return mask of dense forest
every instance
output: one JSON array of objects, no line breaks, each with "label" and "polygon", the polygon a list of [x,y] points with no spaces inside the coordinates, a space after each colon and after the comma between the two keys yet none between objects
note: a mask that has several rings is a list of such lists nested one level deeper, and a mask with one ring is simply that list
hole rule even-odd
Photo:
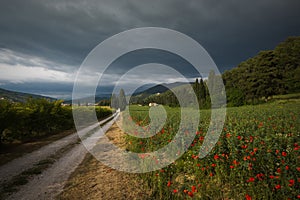
[{"label": "dense forest", "polygon": [[288,39],[277,46],[274,50],[262,51],[258,53],[255,57],[249,59],[244,62],[240,63],[237,67],[225,72],[222,76],[226,87],[228,102],[232,105],[240,105],[248,103],[255,103],[260,100],[271,98],[273,95],[295,93],[300,92],[300,37],[289,37]]},{"label": "dense forest", "polygon": [[[296,93],[300,92],[300,37],[289,37],[287,40],[278,45],[274,50],[261,51],[256,56],[241,63],[236,67],[222,74],[222,78],[225,86],[228,106],[239,106],[247,104],[254,104],[266,102],[271,99],[273,95]],[[144,105],[153,102],[174,107],[175,106],[180,106],[178,100],[172,90],[176,92],[180,97],[191,98],[191,91],[188,86],[180,86],[164,92],[156,94],[148,95],[139,94],[139,96],[134,96],[130,101],[131,104],[142,104]],[[223,91],[218,91],[220,84],[218,80],[222,79],[212,71],[209,75],[207,79],[197,79],[192,85],[199,102],[200,108],[209,108],[211,104],[211,97],[208,91],[213,91],[221,93]]]}]

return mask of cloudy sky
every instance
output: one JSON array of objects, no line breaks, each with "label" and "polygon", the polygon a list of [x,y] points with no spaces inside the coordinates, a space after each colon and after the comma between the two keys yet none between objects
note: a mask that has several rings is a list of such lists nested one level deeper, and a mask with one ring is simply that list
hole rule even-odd
[{"label": "cloudy sky", "polygon": [[[184,33],[201,44],[211,56],[221,72],[231,68],[262,50],[271,49],[289,36],[300,36],[300,0],[255,0],[251,1],[231,0],[218,1],[214,0],[207,1],[201,0],[165,0],[161,1],[137,0],[74,0],[70,1],[62,0],[1,0],[0,5],[0,87],[13,90],[47,95],[55,97],[66,98],[70,97],[75,77],[80,65],[92,49],[106,39],[120,32],[139,27],[162,27],[172,29]],[[114,62],[115,68],[126,68],[151,62],[155,62],[169,65],[186,72],[184,75],[189,78],[197,77],[189,63],[170,53],[150,49],[129,53]],[[131,77],[133,82],[147,82],[145,77],[141,74],[136,74]],[[119,74],[108,73],[105,80],[116,80]],[[170,76],[164,76],[164,81],[169,82],[182,80]],[[94,78],[96,74],[87,74],[85,84]],[[149,81],[158,82],[155,73]]]}]

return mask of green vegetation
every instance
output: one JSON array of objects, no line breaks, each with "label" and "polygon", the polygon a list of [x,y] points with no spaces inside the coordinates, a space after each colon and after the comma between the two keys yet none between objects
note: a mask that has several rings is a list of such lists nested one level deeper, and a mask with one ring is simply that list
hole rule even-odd
[{"label": "green vegetation", "polygon": [[262,51],[256,56],[247,60],[231,70],[227,71],[222,75],[225,85],[229,104],[235,106],[246,104],[253,104],[265,101],[274,95],[287,94],[300,92],[300,37],[289,37],[287,40],[277,46],[274,50]]},{"label": "green vegetation", "polygon": [[[187,152],[172,164],[160,170],[139,175],[146,182],[152,191],[152,199],[187,199],[191,198],[200,199],[292,199],[299,198],[300,192],[300,165],[299,154],[300,146],[299,142],[300,130],[300,101],[282,103],[276,102],[253,106],[247,106],[228,108],[224,128],[218,142],[210,154],[201,160],[197,157],[206,134],[210,121],[210,110],[201,110],[199,127],[195,137]],[[127,149],[131,151],[146,154],[162,147],[169,143],[177,132],[180,121],[180,108],[165,107],[168,117],[163,127],[155,136],[148,138],[139,138],[127,135]],[[150,107],[130,106],[130,117],[137,125],[144,126],[150,124],[148,112]],[[144,156],[145,163],[154,158]],[[193,134],[188,131],[190,127],[186,127],[185,134]],[[200,113],[191,111],[192,116]],[[124,117],[128,117],[128,113],[124,113]]]},{"label": "green vegetation", "polygon": [[[5,100],[0,100],[0,139],[0,143],[9,143],[17,140],[22,142],[47,136],[55,134],[60,132],[66,130],[70,129],[74,127],[72,112],[72,107],[68,106],[62,106],[62,101],[55,101],[51,102],[45,99],[34,99],[30,98],[24,103],[15,103]],[[107,108],[95,107],[97,118],[99,119],[104,118],[112,113],[111,109]],[[75,109],[83,109],[89,112],[95,108],[83,107],[79,107]]]}]

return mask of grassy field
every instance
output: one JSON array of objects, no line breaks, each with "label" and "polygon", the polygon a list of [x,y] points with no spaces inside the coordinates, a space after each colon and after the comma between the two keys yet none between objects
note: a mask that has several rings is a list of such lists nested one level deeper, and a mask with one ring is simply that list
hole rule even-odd
[{"label": "grassy field", "polygon": [[[152,190],[152,199],[187,199],[191,198],[200,199],[293,199],[300,199],[300,159],[299,155],[300,143],[299,139],[300,131],[300,101],[277,101],[268,104],[228,108],[226,119],[221,136],[216,145],[209,155],[202,159],[198,158],[199,150],[204,139],[209,125],[211,112],[207,109],[200,112],[200,123],[194,139],[188,150],[177,160],[170,165],[160,170],[139,175]],[[151,152],[164,146],[173,139],[178,129],[180,118],[180,108],[172,108],[166,107],[167,119],[162,129],[154,136],[147,138],[139,138],[132,136],[126,136],[127,149],[134,152],[143,153]],[[150,124],[148,112],[150,107],[130,106],[130,113],[124,113],[123,117],[131,120],[141,127]],[[187,130],[185,134],[190,134]]]}]

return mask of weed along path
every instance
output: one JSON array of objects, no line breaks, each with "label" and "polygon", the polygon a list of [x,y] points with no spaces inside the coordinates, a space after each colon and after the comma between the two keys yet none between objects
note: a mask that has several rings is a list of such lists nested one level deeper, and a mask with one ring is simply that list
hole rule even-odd
[{"label": "weed along path", "polygon": [[[76,199],[83,199],[96,200],[100,199],[105,200],[115,199],[119,200],[136,199],[150,199],[152,191],[147,188],[145,183],[139,178],[137,174],[122,172],[108,167],[97,160],[91,154],[87,154],[83,162],[79,166],[72,174],[67,182],[63,192],[59,194],[56,198],[57,199],[71,200]],[[120,148],[124,149],[126,144],[124,138],[124,134],[115,123],[109,129],[106,134],[110,141]]]},{"label": "weed along path", "polygon": [[63,190],[64,185],[70,175],[83,160],[87,152],[86,148],[81,144],[78,135],[88,135],[87,139],[100,131],[99,124],[103,124],[102,129],[106,132],[118,117],[118,113],[100,122],[83,129],[76,134],[73,134],[47,145],[33,152],[16,159],[0,167],[0,181],[1,179],[0,198],[5,199],[52,199]]}]

